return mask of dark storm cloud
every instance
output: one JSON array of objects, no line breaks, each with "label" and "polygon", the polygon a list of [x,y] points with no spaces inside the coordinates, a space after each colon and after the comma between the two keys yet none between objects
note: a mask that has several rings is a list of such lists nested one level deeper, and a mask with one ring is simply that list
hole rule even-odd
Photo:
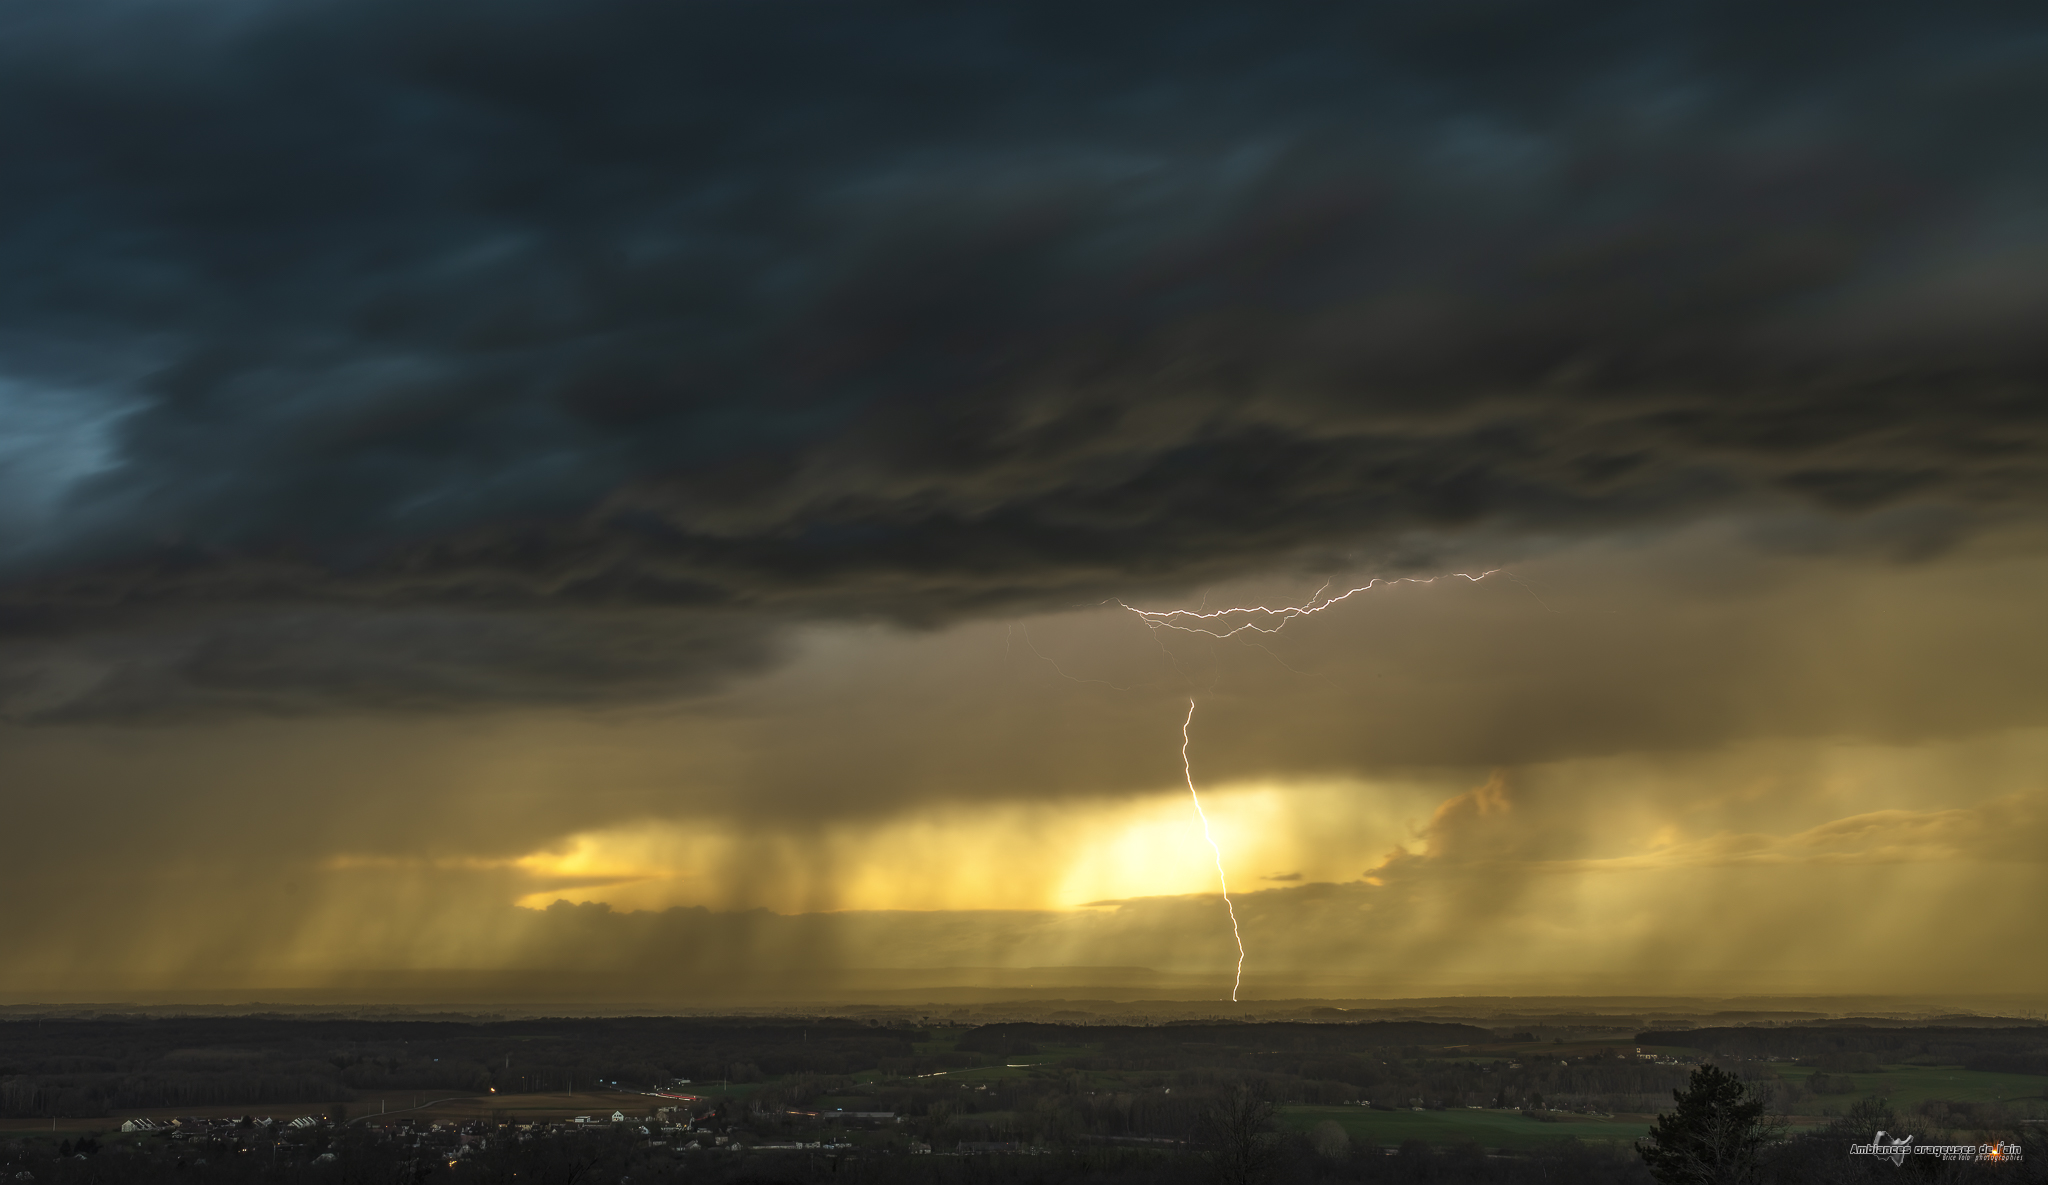
[{"label": "dark storm cloud", "polygon": [[1220,577],[1319,555],[1372,559],[1462,529],[1567,534],[1791,501],[1886,525],[1908,549],[2041,504],[2048,413],[2038,321],[2048,308],[2048,159],[2029,114],[2048,105],[2048,23],[2022,5],[1905,10],[1750,5],[982,6],[618,3],[90,3],[14,8],[0,44],[0,465],[1,671],[15,713],[142,711],[157,703],[453,702],[648,695],[761,662],[778,622],[843,614],[921,620]]},{"label": "dark storm cloud", "polygon": [[655,615],[645,612],[513,614],[438,609],[354,610],[322,606],[250,609],[208,618],[155,614],[62,636],[41,636],[22,630],[0,665],[0,700],[17,716],[45,719],[186,715],[202,712],[301,712],[349,702],[399,709],[439,709],[479,704],[599,704],[702,692],[732,672],[759,668],[778,650],[771,633],[761,622],[735,622],[712,615]]}]

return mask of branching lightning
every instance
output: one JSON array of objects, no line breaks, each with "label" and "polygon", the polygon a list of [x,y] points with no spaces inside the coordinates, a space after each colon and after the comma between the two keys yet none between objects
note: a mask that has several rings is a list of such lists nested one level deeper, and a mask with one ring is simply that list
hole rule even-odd
[{"label": "branching lightning", "polygon": [[1211,834],[1206,814],[1203,810],[1192,774],[1189,750],[1191,742],[1190,730],[1197,703],[1192,697],[1189,701],[1189,710],[1183,724],[1183,742],[1182,751],[1185,779],[1206,840],[1212,849],[1224,900],[1229,915],[1238,952],[1235,977],[1231,996],[1232,1002],[1237,1002],[1242,980],[1245,951],[1233,903],[1229,891],[1219,846]]},{"label": "branching lightning", "polygon": [[[1227,640],[1247,631],[1270,635],[1280,633],[1291,621],[1321,612],[1356,595],[1379,587],[1405,583],[1426,584],[1454,577],[1477,583],[1504,570],[1496,568],[1477,573],[1450,573],[1432,577],[1374,578],[1364,585],[1327,598],[1328,582],[1299,605],[1267,606],[1237,606],[1207,611],[1205,597],[1202,608],[1159,611],[1141,610],[1120,601],[1116,604],[1136,615],[1158,638],[1162,628]],[[1231,1000],[1237,1002],[1241,988],[1245,949],[1218,843],[1214,839],[1193,778],[1189,753],[1196,702],[1192,697],[1182,726],[1183,740],[1182,751],[1184,776],[1206,840],[1211,847],[1238,954]],[[1179,663],[1161,641],[1161,649],[1177,668]],[[1288,665],[1276,655],[1271,655],[1284,666]]]},{"label": "branching lightning", "polygon": [[[1427,578],[1375,578],[1364,585],[1324,599],[1327,583],[1301,605],[1229,607],[1212,611],[1186,610],[1146,611],[1118,601],[1121,607],[1137,615],[1150,627],[1172,629],[1226,639],[1247,631],[1277,635],[1290,621],[1320,612],[1351,597],[1378,587],[1406,583],[1430,584],[1442,579],[1457,577],[1476,583],[1503,570],[1491,569],[1478,574],[1453,573]],[[1219,631],[1193,622],[1215,622],[1219,628],[1235,615],[1247,617],[1241,624]]]}]

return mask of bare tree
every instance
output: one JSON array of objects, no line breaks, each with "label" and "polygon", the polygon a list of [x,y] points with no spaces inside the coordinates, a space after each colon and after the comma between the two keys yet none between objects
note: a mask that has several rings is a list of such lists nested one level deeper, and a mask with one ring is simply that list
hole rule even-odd
[{"label": "bare tree", "polygon": [[1270,1177],[1277,1166],[1279,1151],[1273,1125],[1278,1109],[1269,1094],[1258,1085],[1242,1083],[1227,1087],[1202,1117],[1202,1154],[1217,1180],[1225,1185],[1257,1185]]},{"label": "bare tree", "polygon": [[1311,1135],[1311,1143],[1318,1154],[1328,1159],[1341,1160],[1350,1155],[1351,1143],[1348,1133],[1342,1126],[1334,1121],[1326,1120],[1317,1124]]}]

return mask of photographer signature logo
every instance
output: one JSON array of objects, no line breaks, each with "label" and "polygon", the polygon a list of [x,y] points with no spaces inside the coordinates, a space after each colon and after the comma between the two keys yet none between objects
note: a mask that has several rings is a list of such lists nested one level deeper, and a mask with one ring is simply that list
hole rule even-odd
[{"label": "photographer signature logo", "polygon": [[1936,1156],[1944,1160],[1958,1160],[1996,1162],[2022,1160],[2021,1145],[2003,1142],[1963,1145],[1915,1145],[1915,1137],[1895,1138],[1880,1129],[1869,1144],[1851,1144],[1850,1155],[1863,1155],[1889,1159],[1897,1166],[1901,1166],[1909,1156]]},{"label": "photographer signature logo", "polygon": [[1885,1131],[1879,1130],[1870,1144],[1851,1146],[1851,1155],[1871,1155],[1891,1159],[1895,1165],[1903,1165],[1904,1161],[1912,1153],[1913,1135],[1901,1140],[1890,1137]]}]

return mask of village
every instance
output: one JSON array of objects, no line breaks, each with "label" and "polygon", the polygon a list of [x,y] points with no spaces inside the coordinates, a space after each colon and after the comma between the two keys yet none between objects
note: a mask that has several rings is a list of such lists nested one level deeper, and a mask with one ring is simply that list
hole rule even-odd
[{"label": "village", "polygon": [[[798,1109],[747,1112],[746,1123],[723,1119],[716,1103],[694,1097],[651,1108],[512,1122],[506,1119],[507,1108],[497,1108],[497,1117],[391,1119],[373,1114],[353,1120],[331,1115],[299,1115],[284,1119],[258,1115],[228,1116],[133,1117],[120,1121],[119,1132],[132,1140],[154,1137],[175,1148],[193,1149],[194,1163],[205,1164],[203,1150],[227,1156],[263,1153],[276,1157],[290,1155],[316,1163],[331,1163],[336,1153],[322,1150],[345,1136],[440,1156],[454,1163],[488,1148],[518,1145],[542,1138],[600,1134],[648,1150],[670,1149],[677,1155],[707,1151],[844,1150],[863,1144],[902,1144],[905,1151],[929,1151],[930,1146],[919,1141],[877,1140],[873,1134],[901,1122],[895,1112]],[[66,1140],[63,1152],[77,1157],[96,1136],[80,1136],[77,1153]],[[694,1114],[688,1102],[701,1105]]]}]

